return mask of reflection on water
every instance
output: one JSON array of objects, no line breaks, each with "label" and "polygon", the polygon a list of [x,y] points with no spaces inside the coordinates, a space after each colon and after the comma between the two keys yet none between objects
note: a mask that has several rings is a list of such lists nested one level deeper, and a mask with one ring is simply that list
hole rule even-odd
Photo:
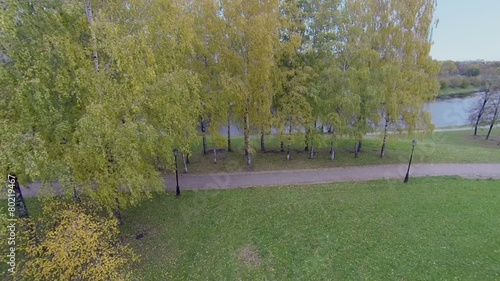
[{"label": "reflection on water", "polygon": [[[468,122],[469,110],[474,103],[476,101],[481,98],[482,93],[476,93],[476,94],[463,98],[456,98],[444,100],[437,100],[431,103],[424,104],[424,109],[430,112],[432,123],[438,128],[452,126],[462,126],[471,124]],[[231,135],[243,135],[243,130],[235,124],[231,124]],[[220,127],[220,133],[223,135],[227,135],[227,126]],[[277,133],[274,129],[272,133]]]},{"label": "reflection on water", "polygon": [[437,100],[431,103],[427,103],[424,107],[425,110],[430,112],[432,118],[432,122],[436,127],[461,126],[471,124],[468,120],[469,114],[469,110],[476,101],[480,99],[482,93],[476,93],[476,94],[463,98],[456,98],[444,100]]}]

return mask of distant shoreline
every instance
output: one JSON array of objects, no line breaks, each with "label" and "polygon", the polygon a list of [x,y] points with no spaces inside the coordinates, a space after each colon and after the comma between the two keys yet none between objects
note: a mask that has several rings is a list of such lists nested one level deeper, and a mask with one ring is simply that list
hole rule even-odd
[{"label": "distant shoreline", "polygon": [[442,100],[454,98],[462,98],[470,96],[476,93],[484,91],[484,89],[480,88],[465,88],[467,89],[459,88],[447,88],[446,91],[440,91],[437,97],[435,98],[438,100]]}]

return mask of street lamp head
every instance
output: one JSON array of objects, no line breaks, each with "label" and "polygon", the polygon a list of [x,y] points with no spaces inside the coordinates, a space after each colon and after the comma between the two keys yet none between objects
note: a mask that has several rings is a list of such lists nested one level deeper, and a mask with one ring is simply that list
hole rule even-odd
[{"label": "street lamp head", "polygon": [[412,146],[416,146],[417,142],[417,141],[415,138],[412,142]]},{"label": "street lamp head", "polygon": [[173,151],[174,155],[177,156],[178,155],[178,151],[176,147]]}]

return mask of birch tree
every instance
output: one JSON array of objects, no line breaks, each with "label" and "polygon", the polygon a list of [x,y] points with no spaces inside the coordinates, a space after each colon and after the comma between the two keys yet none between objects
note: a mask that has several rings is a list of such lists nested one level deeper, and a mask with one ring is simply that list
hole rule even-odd
[{"label": "birch tree", "polygon": [[6,1],[2,7],[2,32],[1,51],[6,59],[0,64],[0,79],[3,85],[0,99],[2,130],[0,136],[2,149],[1,160],[2,169],[6,174],[14,172],[18,177],[20,183],[24,184],[39,180],[67,179],[70,172],[67,167],[66,157],[75,143],[74,134],[79,118],[84,114],[86,105],[95,95],[92,85],[96,81],[90,57],[87,51],[88,26],[81,3],[61,1],[39,1],[35,2],[15,1]]},{"label": "birch tree", "polygon": [[429,33],[431,28],[436,2],[432,0],[420,0],[409,3],[404,1],[388,1],[375,4],[373,22],[372,26],[382,38],[375,38],[373,45],[375,50],[381,55],[381,65],[384,70],[384,82],[383,109],[384,127],[383,142],[380,156],[384,157],[387,135],[387,123],[392,123],[399,129],[403,129],[410,134],[417,128],[428,130],[432,130],[430,119],[425,113],[420,110],[424,103],[433,100],[439,89],[437,77],[439,73],[439,64],[431,59],[429,55],[431,43],[429,39]]},{"label": "birch tree", "polygon": [[236,115],[242,116],[244,135],[244,148],[247,166],[251,166],[253,149],[250,143],[250,136],[253,130],[261,128],[266,125],[271,116],[270,110],[272,101],[273,91],[271,79],[272,71],[276,66],[274,59],[277,45],[279,41],[279,3],[275,1],[243,1],[221,1],[223,10],[223,16],[226,22],[225,30],[226,46],[221,55],[225,70],[226,84],[231,85],[234,93],[234,105],[232,112]]},{"label": "birch tree", "polygon": [[1,79],[5,84],[0,101],[2,109],[1,144],[9,154],[2,154],[2,170],[17,173],[22,183],[37,180],[57,180],[62,183],[65,192],[82,192],[111,211],[138,203],[151,196],[152,191],[163,189],[163,182],[154,162],[159,159],[169,167],[173,167],[173,147],[188,153],[197,134],[197,119],[200,114],[200,80],[191,68],[194,58],[194,20],[186,14],[188,8],[186,3],[158,1],[110,1],[105,5],[92,5],[91,14],[86,3],[64,1],[9,2],[9,9],[3,14],[2,50],[9,59],[1,65]]},{"label": "birch tree", "polygon": [[[87,108],[86,114],[81,118],[76,133],[78,141],[76,148],[71,155],[69,164],[73,171],[75,182],[82,186],[84,192],[97,201],[111,208],[121,208],[138,202],[151,196],[151,192],[163,188],[163,183],[155,167],[153,159],[158,159],[170,167],[174,166],[172,149],[177,148],[185,153],[190,151],[190,142],[196,138],[197,118],[200,114],[199,78],[190,68],[190,62],[194,59],[193,18],[186,16],[187,7],[180,3],[160,1],[130,1],[124,3],[117,0],[95,12],[94,22],[99,43],[102,82],[100,86],[104,98],[93,100]],[[129,50],[134,50],[133,56]]]}]

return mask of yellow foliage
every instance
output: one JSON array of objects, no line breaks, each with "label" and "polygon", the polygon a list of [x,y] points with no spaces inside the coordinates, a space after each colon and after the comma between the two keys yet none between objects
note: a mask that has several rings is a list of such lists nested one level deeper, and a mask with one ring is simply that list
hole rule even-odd
[{"label": "yellow foliage", "polygon": [[54,199],[44,203],[43,217],[39,220],[36,230],[37,237],[29,242],[25,249],[27,259],[21,270],[21,277],[30,280],[129,280],[128,264],[138,259],[131,248],[121,244],[118,238],[119,233],[116,219],[104,217],[98,213],[98,209],[91,205],[83,203],[79,204],[71,202],[61,202]]}]

